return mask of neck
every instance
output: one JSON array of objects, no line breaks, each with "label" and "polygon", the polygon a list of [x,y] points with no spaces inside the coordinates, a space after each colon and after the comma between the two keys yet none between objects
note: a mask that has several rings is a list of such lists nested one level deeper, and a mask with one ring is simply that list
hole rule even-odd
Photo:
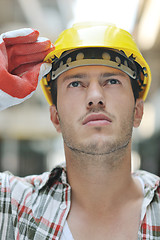
[{"label": "neck", "polygon": [[[73,151],[65,146],[66,161],[67,167],[67,172],[68,180],[71,186],[72,190],[72,202],[75,201],[84,208],[93,210],[97,204],[101,203],[104,208],[104,202],[106,207],[110,207],[111,204],[115,204],[115,201],[122,201],[121,197],[122,198],[126,199],[126,194],[130,188],[134,185],[133,180],[131,176],[131,159],[130,155],[131,149],[130,142],[129,145],[124,149],[117,150],[117,152],[111,153],[104,155],[92,155]],[[125,192],[125,197],[120,193]],[[117,196],[122,196],[118,198]]]}]

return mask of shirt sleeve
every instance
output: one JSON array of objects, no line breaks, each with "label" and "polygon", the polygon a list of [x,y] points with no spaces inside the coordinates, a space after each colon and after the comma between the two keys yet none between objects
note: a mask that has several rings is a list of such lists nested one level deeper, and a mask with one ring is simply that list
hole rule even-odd
[{"label": "shirt sleeve", "polygon": [[12,219],[12,215],[11,198],[10,183],[10,179],[12,176],[9,172],[7,173],[0,173],[0,239],[14,239],[13,223]]}]

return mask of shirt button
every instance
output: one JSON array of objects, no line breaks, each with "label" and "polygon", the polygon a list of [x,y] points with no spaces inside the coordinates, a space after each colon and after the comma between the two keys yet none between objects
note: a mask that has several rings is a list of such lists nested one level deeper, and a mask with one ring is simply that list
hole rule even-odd
[{"label": "shirt button", "polygon": [[60,206],[61,211],[62,210],[66,209],[66,204],[64,203],[63,202]]}]

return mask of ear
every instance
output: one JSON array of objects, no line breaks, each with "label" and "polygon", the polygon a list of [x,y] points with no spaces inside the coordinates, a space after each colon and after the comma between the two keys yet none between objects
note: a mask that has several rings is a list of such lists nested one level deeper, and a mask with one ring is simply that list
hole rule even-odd
[{"label": "ear", "polygon": [[144,104],[143,100],[141,99],[137,99],[136,102],[135,106],[134,119],[134,126],[135,128],[139,127],[140,124],[143,116]]},{"label": "ear", "polygon": [[57,131],[57,132],[61,132],[61,130],[60,126],[58,113],[56,108],[55,105],[51,105],[50,108],[50,117],[53,124]]}]

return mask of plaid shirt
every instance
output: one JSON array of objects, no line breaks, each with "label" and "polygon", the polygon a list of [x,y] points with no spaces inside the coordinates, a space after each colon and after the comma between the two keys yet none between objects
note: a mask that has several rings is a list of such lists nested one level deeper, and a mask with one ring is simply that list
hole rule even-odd
[{"label": "plaid shirt", "polygon": [[[65,170],[60,167],[54,169],[51,173],[44,173],[38,176],[30,176],[23,178],[16,177],[7,172],[0,174],[1,183],[0,200],[0,239],[7,240],[26,240],[30,239],[39,240],[60,239],[64,224],[70,208],[71,198],[71,188],[67,182]],[[137,171],[133,176],[139,176],[144,183],[144,198],[141,215],[141,221],[138,234],[138,240],[143,239],[149,239],[156,240],[160,239],[160,178],[144,171]]]}]

